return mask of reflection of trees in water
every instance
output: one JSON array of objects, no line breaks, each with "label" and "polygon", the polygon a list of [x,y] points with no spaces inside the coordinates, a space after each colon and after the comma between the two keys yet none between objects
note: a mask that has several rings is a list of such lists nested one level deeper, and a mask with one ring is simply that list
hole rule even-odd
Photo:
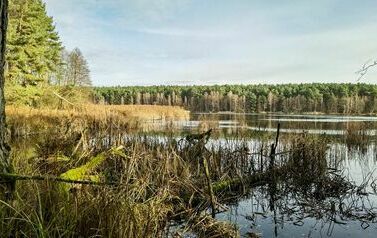
[{"label": "reflection of trees in water", "polygon": [[[227,127],[227,134],[236,133],[243,130],[248,130],[251,128],[260,128],[261,132],[266,128],[272,129],[276,128],[279,122],[284,122],[284,130],[313,130],[326,132],[327,131],[336,131],[341,134],[338,137],[344,138],[342,140],[350,145],[354,137],[356,142],[360,141],[356,136],[349,137],[346,142],[344,139],[346,138],[347,131],[354,135],[358,127],[361,131],[360,135],[365,135],[374,131],[377,127],[377,121],[373,120],[367,122],[368,118],[350,118],[350,119],[338,117],[324,116],[318,116],[318,118],[308,115],[296,116],[272,114],[201,114],[196,117],[200,120],[223,121],[228,121],[229,125]],[[376,140],[373,138],[368,137],[361,137],[362,142],[369,139]],[[229,128],[232,124],[234,128],[230,129]]]},{"label": "reflection of trees in water", "polygon": [[[258,217],[262,217],[272,219],[275,236],[277,236],[279,230],[283,230],[284,223],[296,226],[305,226],[304,231],[311,233],[319,229],[331,236],[335,226],[342,226],[356,221],[360,223],[361,227],[366,229],[373,223],[377,223],[377,207],[374,207],[373,201],[377,201],[377,183],[373,177],[373,171],[362,169],[374,164],[372,157],[376,154],[373,146],[369,147],[366,153],[357,150],[347,151],[347,145],[341,144],[329,146],[328,142],[321,137],[304,134],[281,140],[279,150],[284,152],[277,152],[275,167],[281,171],[276,174],[272,173],[270,178],[266,180],[263,186],[256,187],[251,194],[252,212],[246,216],[256,226]],[[234,165],[227,173],[231,177],[241,173],[243,176],[260,171],[268,172],[268,161],[269,142],[259,144],[253,151],[260,151],[260,154],[241,150],[232,156],[222,156],[222,158],[231,158],[230,162],[226,159],[222,165]],[[347,175],[354,175],[351,169],[356,166],[351,163],[361,163],[360,169],[366,170],[361,180],[354,180]],[[253,160],[255,163],[246,163]]]},{"label": "reflection of trees in water", "polygon": [[279,228],[283,229],[283,225],[287,223],[302,227],[307,222],[311,223],[310,217],[317,221],[308,230],[309,234],[319,227],[321,231],[325,229],[327,235],[332,235],[335,225],[345,225],[352,221],[359,221],[362,228],[367,229],[373,223],[377,223],[377,208],[373,204],[373,199],[376,199],[376,181],[370,173],[358,187],[346,177],[342,175],[339,171],[329,169],[325,174],[320,177],[312,177],[310,181],[304,173],[300,175],[291,177],[288,173],[285,178],[279,178],[279,180],[271,180],[267,185],[257,188],[251,196],[253,206],[253,214],[245,217],[256,225],[258,216],[265,218],[269,215],[273,221],[273,227],[275,236],[277,236]]}]

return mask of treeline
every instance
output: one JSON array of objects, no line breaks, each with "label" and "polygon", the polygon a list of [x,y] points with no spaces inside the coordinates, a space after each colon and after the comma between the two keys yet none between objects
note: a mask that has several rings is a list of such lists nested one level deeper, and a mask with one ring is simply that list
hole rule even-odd
[{"label": "treeline", "polygon": [[333,113],[356,114],[364,114],[377,113],[377,85],[367,84],[341,84],[329,83],[327,84],[317,83],[311,84],[294,84],[272,85],[225,85],[203,86],[151,86],[143,87],[139,86],[121,87],[96,87],[93,99],[95,103],[110,104],[144,104],[167,105],[175,105],[182,106],[192,111],[199,112],[216,112],[220,111],[243,112],[278,112],[293,113],[312,112]]},{"label": "treeline", "polygon": [[87,86],[91,84],[88,65],[81,51],[77,48],[71,51],[66,50],[61,42],[52,17],[48,16],[45,5],[42,0],[11,0],[9,3],[9,14],[6,57],[6,83],[5,88],[7,104],[27,104],[33,106],[38,106],[45,95],[51,88],[57,85],[64,86],[54,89],[65,96],[72,97],[72,88],[78,86]]}]

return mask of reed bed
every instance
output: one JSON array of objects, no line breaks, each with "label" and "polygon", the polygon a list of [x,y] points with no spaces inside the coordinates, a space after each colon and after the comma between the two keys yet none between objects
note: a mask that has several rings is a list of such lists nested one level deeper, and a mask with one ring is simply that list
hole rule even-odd
[{"label": "reed bed", "polygon": [[188,119],[189,112],[179,107],[167,106],[143,105],[101,105],[88,104],[73,107],[69,109],[63,109],[37,108],[8,106],[6,109],[7,121],[12,136],[18,136],[42,133],[51,130],[58,132],[68,133],[68,130],[75,131],[91,130],[93,132],[101,130],[123,130],[138,129],[142,127],[143,121],[156,119],[169,120]]}]

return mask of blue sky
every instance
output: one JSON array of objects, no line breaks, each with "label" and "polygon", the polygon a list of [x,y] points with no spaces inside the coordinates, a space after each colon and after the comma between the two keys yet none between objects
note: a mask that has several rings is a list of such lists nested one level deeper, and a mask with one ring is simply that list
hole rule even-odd
[{"label": "blue sky", "polygon": [[[285,0],[256,1],[252,0],[45,0],[48,14],[54,17],[57,29],[65,46],[69,49],[79,47],[88,60],[94,85],[149,85],[172,84],[178,85],[209,84],[303,83],[308,82],[354,82],[358,79],[355,73],[367,60],[377,59],[377,1],[331,0]],[[377,83],[377,69],[373,69],[361,81],[368,83]]]}]

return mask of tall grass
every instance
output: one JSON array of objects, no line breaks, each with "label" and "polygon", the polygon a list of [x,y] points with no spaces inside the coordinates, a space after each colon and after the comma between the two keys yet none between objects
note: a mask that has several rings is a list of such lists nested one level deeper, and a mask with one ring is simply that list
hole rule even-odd
[{"label": "tall grass", "polygon": [[[102,162],[85,172],[86,178],[95,178],[99,181],[118,185],[113,186],[64,185],[49,181],[25,181],[17,182],[14,198],[11,202],[0,201],[0,235],[6,237],[31,237],[35,236],[44,237],[161,237],[171,219],[179,218],[181,213],[188,217],[198,215],[209,206],[206,188],[203,186],[204,176],[202,169],[197,167],[202,152],[197,151],[198,147],[181,145],[172,138],[164,141],[152,138],[140,137],[125,137],[122,142],[123,146],[114,149],[112,144],[104,144],[101,148],[80,150],[70,157],[78,142],[75,133],[58,136],[49,135],[48,139],[39,139],[35,148],[29,144],[19,144],[13,146],[12,159],[16,174],[43,175],[47,174],[59,177],[64,173],[89,163],[100,154],[105,158]],[[55,146],[60,143],[65,146]]]},{"label": "tall grass", "polygon": [[101,105],[87,104],[74,107],[70,109],[59,109],[42,108],[38,109],[34,108],[9,106],[6,108],[7,122],[13,136],[34,134],[44,132],[51,130],[67,133],[68,130],[75,131],[89,130],[93,131],[104,130],[119,130],[136,129],[142,127],[142,121],[154,119],[170,120],[183,119],[188,119],[189,112],[179,107],[147,105]]}]

